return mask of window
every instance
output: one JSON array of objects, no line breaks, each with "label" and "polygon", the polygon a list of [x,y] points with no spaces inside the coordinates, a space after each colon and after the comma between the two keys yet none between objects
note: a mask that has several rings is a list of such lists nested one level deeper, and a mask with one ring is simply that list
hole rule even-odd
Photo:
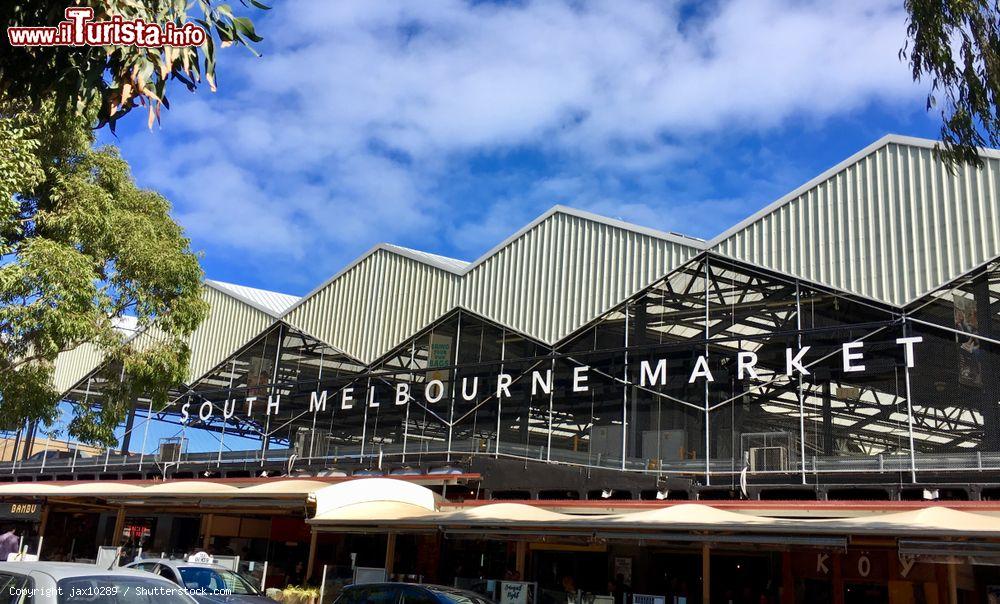
[{"label": "window", "polygon": [[8,573],[0,573],[0,602],[5,604],[11,602],[16,602],[17,600],[11,593],[11,588],[16,587],[15,579],[14,576]]},{"label": "window", "polygon": [[177,589],[159,579],[153,578],[128,577],[119,575],[109,575],[107,576],[90,576],[66,578],[58,581],[57,586],[59,590],[58,603],[63,604],[85,601],[91,604],[191,604],[192,600]]},{"label": "window", "polygon": [[438,602],[443,601],[452,604],[490,604],[489,600],[475,593],[469,591],[454,589],[439,586],[435,586],[429,589],[440,599],[433,601]]},{"label": "window", "polygon": [[256,595],[258,591],[236,574],[226,569],[207,567],[186,566],[179,569],[180,574],[183,581],[183,585],[189,589],[198,590],[210,593],[220,593],[240,595]]},{"label": "window", "polygon": [[0,604],[17,604],[30,601],[30,590],[28,589],[30,580],[26,577],[9,573],[0,573]]},{"label": "window", "polygon": [[365,601],[371,604],[395,604],[398,600],[399,591],[396,587],[385,585],[381,585],[368,588]]},{"label": "window", "polygon": [[399,589],[391,585],[371,585],[360,587],[350,587],[345,589],[336,601],[336,604],[396,604],[399,594]]},{"label": "window", "polygon": [[180,584],[177,577],[173,570],[166,566],[161,564],[157,564],[152,571],[152,572],[172,582]]},{"label": "window", "polygon": [[418,588],[405,588],[402,593],[402,597],[401,604],[439,604],[438,600],[435,597],[423,590]]}]

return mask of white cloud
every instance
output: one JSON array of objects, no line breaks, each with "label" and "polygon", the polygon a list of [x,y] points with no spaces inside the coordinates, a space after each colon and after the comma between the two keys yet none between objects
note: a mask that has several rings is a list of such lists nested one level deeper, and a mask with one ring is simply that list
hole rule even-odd
[{"label": "white cloud", "polygon": [[[740,218],[735,200],[675,199],[654,188],[630,200],[615,197],[675,170],[712,149],[707,143],[779,127],[795,116],[820,121],[873,103],[919,105],[921,94],[896,56],[904,38],[904,17],[899,0],[867,1],[736,0],[700,6],[658,2],[566,2],[554,0],[517,3],[299,0],[279,3],[257,26],[268,41],[263,60],[226,50],[220,65],[221,93],[187,97],[177,90],[161,133],[140,133],[124,143],[143,181],[168,193],[197,245],[219,255],[242,253],[290,284],[292,268],[314,284],[378,240],[478,254],[554,202],[567,203],[676,230],[711,230],[706,221]],[[500,169],[485,182],[467,164],[478,157],[491,157],[494,167],[527,148],[538,155],[548,173],[529,177],[513,162],[510,175]],[[521,194],[490,190],[505,178],[525,184]],[[705,217],[705,202],[719,211]]]}]

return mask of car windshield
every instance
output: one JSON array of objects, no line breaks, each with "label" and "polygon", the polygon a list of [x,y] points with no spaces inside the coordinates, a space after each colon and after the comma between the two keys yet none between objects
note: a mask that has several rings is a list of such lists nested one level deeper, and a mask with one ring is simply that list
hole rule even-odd
[{"label": "car windshield", "polygon": [[436,586],[425,586],[438,596],[443,597],[446,602],[457,604],[492,604],[490,600],[473,592]]},{"label": "car windshield", "polygon": [[57,599],[60,604],[65,604],[85,602],[92,604],[193,604],[193,600],[172,584],[165,581],[132,576],[113,575],[99,576],[71,577],[59,580],[57,584]]},{"label": "car windshield", "polygon": [[230,570],[207,567],[188,566],[179,568],[182,583],[187,589],[211,593],[220,593],[230,595],[255,595],[259,592],[241,577]]}]

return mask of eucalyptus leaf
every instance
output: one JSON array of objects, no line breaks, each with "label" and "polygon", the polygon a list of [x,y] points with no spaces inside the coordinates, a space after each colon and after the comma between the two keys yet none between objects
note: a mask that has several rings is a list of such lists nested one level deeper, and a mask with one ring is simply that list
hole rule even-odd
[{"label": "eucalyptus leaf", "polygon": [[[0,100],[0,201],[0,275],[0,424],[18,427],[29,421],[49,425],[57,419],[60,393],[52,387],[54,362],[58,354],[88,348],[105,357],[105,369],[115,378],[93,407],[80,406],[67,431],[73,439],[114,447],[114,431],[140,391],[164,405],[170,388],[184,381],[189,352],[186,340],[208,312],[201,294],[203,275],[199,262],[180,226],[171,219],[169,202],[158,193],[136,187],[128,165],[113,146],[94,148],[94,132],[90,127],[98,112],[95,101],[80,115],[57,110],[53,101],[43,103],[37,112],[28,103]],[[141,334],[122,329],[123,321],[138,324]]]}]

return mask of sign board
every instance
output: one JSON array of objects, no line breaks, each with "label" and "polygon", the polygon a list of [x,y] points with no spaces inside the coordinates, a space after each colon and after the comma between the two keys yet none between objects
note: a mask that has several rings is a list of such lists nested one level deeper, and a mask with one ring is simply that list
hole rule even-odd
[{"label": "sign board", "polygon": [[964,292],[955,292],[953,296],[954,310],[954,326],[957,331],[967,335],[955,335],[958,346],[959,370],[959,382],[964,385],[982,388],[982,362],[979,355],[980,341],[975,337],[979,334],[978,311],[977,302]]},{"label": "sign board", "polygon": [[528,596],[530,589],[531,583],[525,582],[503,581],[500,585],[500,591],[499,604],[527,604],[529,600]]},{"label": "sign board", "polygon": [[207,553],[203,551],[188,555],[187,561],[193,563],[210,564],[214,564],[215,560]]},{"label": "sign board", "polygon": [[354,584],[381,583],[387,581],[387,574],[385,568],[360,567],[356,567],[354,571]]},{"label": "sign board", "polygon": [[103,569],[111,569],[117,567],[119,560],[121,551],[121,547],[105,546],[99,547],[95,563],[99,567]]},{"label": "sign board", "polygon": [[[465,397],[465,393],[470,392],[468,400],[474,399],[477,393],[502,393],[503,398],[529,395],[533,385],[547,382],[551,368],[537,368],[526,371],[527,379],[514,380],[513,376],[502,371],[493,375],[456,377],[449,367],[456,362],[454,352],[456,343],[451,335],[431,333],[428,340],[426,383],[422,385],[380,378],[371,382],[365,392],[354,392],[354,388],[343,388],[333,392],[341,404],[319,407],[329,414],[335,409],[361,414],[368,408],[391,404],[404,405],[413,400],[431,405],[439,403],[446,397]],[[232,420],[280,413],[281,396],[264,396],[266,380],[256,387],[249,378],[245,396],[241,402],[232,398],[215,401],[205,400],[194,409],[190,401],[181,405],[181,416],[184,422],[195,412],[205,422],[214,417]],[[608,455],[620,454],[621,425],[597,425],[591,430],[591,453],[602,453],[601,441],[606,446]],[[667,357],[639,361],[639,387],[667,386]],[[807,345],[794,348],[786,347],[786,376],[810,374],[806,367],[818,360]],[[845,371],[866,372],[864,341],[842,343],[840,354]],[[589,366],[577,366],[572,368],[572,378],[559,385],[575,396],[590,391]],[[688,384],[716,382],[707,355],[700,354],[688,379]],[[907,367],[914,367],[916,345],[922,341],[921,335],[896,339]],[[756,361],[739,353],[749,351],[733,350],[737,371],[756,372]],[[970,366],[964,372],[966,383],[981,383],[980,370]],[[309,393],[312,403],[329,400],[331,392],[325,389]],[[267,375],[262,359],[256,362],[260,375]],[[501,396],[491,396],[494,405],[499,405]],[[961,321],[971,321],[963,312]],[[713,362],[723,362],[720,357],[713,357]],[[392,389],[392,393],[385,391],[387,386]],[[674,448],[673,444],[667,443],[667,448]],[[251,373],[256,369],[251,362]],[[380,384],[377,392],[375,381]]]},{"label": "sign board", "polygon": [[454,362],[452,351],[452,337],[442,334],[438,334],[432,333],[429,338],[428,363],[428,368],[432,370],[428,374],[428,380],[440,380],[446,382],[450,373],[446,370],[434,370],[435,368],[448,367]]},{"label": "sign board", "polygon": [[39,560],[38,555],[24,553],[12,552],[8,554],[7,559],[8,562],[24,561],[25,562],[35,562]]},{"label": "sign board", "polygon": [[5,520],[39,521],[41,516],[41,504],[33,503],[6,503],[0,505],[0,519]]},{"label": "sign board", "polygon": [[614,578],[617,582],[618,575],[622,575],[625,585],[631,585],[632,579],[632,563],[633,561],[631,557],[614,557]]}]

